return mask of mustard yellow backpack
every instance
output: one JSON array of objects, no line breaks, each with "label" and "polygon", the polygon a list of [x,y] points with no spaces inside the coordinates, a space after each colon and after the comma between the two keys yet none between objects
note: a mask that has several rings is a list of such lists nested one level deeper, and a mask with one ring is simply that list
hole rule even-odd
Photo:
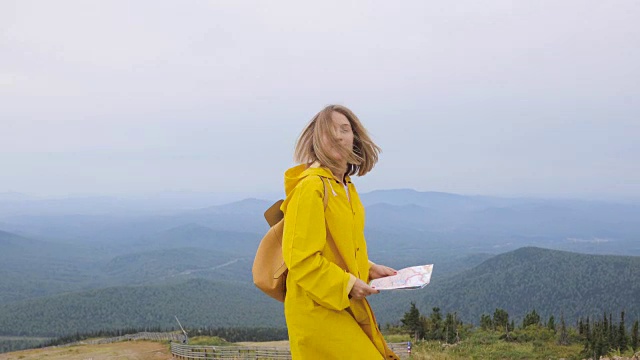
[{"label": "mustard yellow backpack", "polygon": [[[282,244],[284,221],[284,215],[280,208],[284,200],[279,200],[265,211],[264,216],[270,228],[261,240],[257,250],[252,269],[253,280],[255,285],[266,294],[280,302],[284,302],[286,291],[286,278],[288,271],[282,255]],[[325,211],[328,203],[327,188],[327,182],[321,176],[324,186],[324,191],[323,198]]]}]

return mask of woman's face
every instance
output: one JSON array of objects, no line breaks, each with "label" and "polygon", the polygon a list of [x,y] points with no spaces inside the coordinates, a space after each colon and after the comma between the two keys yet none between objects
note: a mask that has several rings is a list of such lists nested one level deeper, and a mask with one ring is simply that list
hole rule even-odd
[{"label": "woman's face", "polygon": [[[353,142],[354,136],[351,125],[347,117],[340,113],[334,111],[331,116],[334,129],[334,133],[339,144],[346,149],[350,151],[353,149]],[[329,153],[331,157],[338,161],[344,161],[346,167],[346,161],[343,157],[341,153],[335,149],[329,149]]]}]

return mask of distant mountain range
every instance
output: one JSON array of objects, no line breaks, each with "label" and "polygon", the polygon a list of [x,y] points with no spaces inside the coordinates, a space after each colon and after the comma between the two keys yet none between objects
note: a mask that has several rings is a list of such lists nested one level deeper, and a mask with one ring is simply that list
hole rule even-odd
[{"label": "distant mountain range", "polygon": [[[209,206],[227,204],[250,196],[239,193],[228,193],[177,191],[173,192],[166,192],[143,194],[115,195],[92,195],[54,196],[41,197],[15,192],[0,192],[0,216],[33,215],[73,215],[77,214],[96,215],[118,215],[135,216],[160,215],[193,209],[203,208]],[[276,199],[280,197],[279,193],[264,193],[251,195],[266,199]]]},{"label": "distant mountain range", "polygon": [[[422,313],[428,315],[432,307],[440,307],[443,312],[456,312],[460,318],[468,322],[478,322],[482,313],[491,314],[497,308],[506,309],[512,319],[521,320],[524,314],[534,309],[546,319],[551,313],[558,319],[562,313],[567,321],[574,322],[579,316],[600,315],[605,312],[617,314],[624,309],[631,320],[640,315],[640,257],[588,255],[536,248],[524,248],[496,256],[471,269],[436,281],[422,290],[387,292],[370,298],[380,323],[397,323],[408,309],[410,300],[416,302]],[[0,322],[4,335],[52,336],[62,334],[71,329],[79,332],[141,326],[173,326],[173,315],[177,315],[188,326],[284,326],[281,304],[261,293],[248,283],[192,279],[173,284],[151,286],[117,287],[58,295],[11,304],[0,305]]]},{"label": "distant mountain range", "polygon": [[[435,264],[431,285],[422,291],[380,294],[371,299],[381,322],[397,322],[413,299],[425,313],[435,306],[458,313],[466,321],[477,321],[482,313],[502,307],[517,317],[534,308],[541,314],[562,312],[569,318],[602,310],[617,311],[639,293],[631,277],[637,276],[637,257],[640,253],[640,204],[623,204],[593,201],[487,197],[407,190],[387,190],[361,194],[367,213],[366,234],[370,259],[397,268],[430,263]],[[84,300],[76,305],[104,318],[93,321],[101,326],[120,326],[127,321],[109,321],[109,308],[128,314],[126,318],[165,324],[155,309],[174,309],[176,294],[185,291],[183,305],[196,308],[195,313],[207,321],[213,319],[189,299],[203,300],[202,295],[192,295],[194,286],[219,287],[237,304],[256,305],[256,309],[228,308],[253,314],[262,320],[252,324],[253,317],[238,317],[237,325],[267,325],[283,320],[261,312],[260,306],[269,309],[269,299],[254,291],[250,271],[257,244],[267,228],[262,213],[273,201],[254,199],[193,209],[163,209],[157,212],[101,212],[106,203],[93,204],[84,198],[79,206],[63,203],[61,213],[54,212],[56,204],[47,203],[48,211],[37,212],[38,200],[11,195],[10,200],[0,199],[0,329],[5,329],[4,322],[32,324],[22,330],[30,334],[50,334],[70,326],[58,325],[48,328],[48,324],[64,324],[67,315],[63,302],[74,304],[75,298],[94,299],[99,308]],[[127,304],[149,304],[137,313],[131,314],[116,305],[114,293],[127,298]],[[238,294],[256,299],[247,303],[235,298]],[[10,205],[29,202],[12,213]],[[38,324],[38,315],[42,314],[47,320]],[[207,325],[193,317],[193,324]],[[154,203],[136,205],[151,208]]]},{"label": "distant mountain range", "polygon": [[[640,255],[640,245],[636,240],[640,231],[640,204],[624,204],[576,200],[552,200],[469,196],[432,192],[418,192],[411,190],[386,190],[362,194],[362,199],[367,209],[367,226],[369,230],[406,233],[419,236],[424,232],[431,238],[454,236],[459,242],[486,244],[492,242],[491,246],[502,246],[510,242],[515,244],[506,250],[512,250],[525,245],[542,246],[580,252],[631,254]],[[193,210],[177,211],[171,214],[135,216],[127,214],[93,215],[80,212],[73,215],[16,215],[0,217],[0,229],[29,237],[60,242],[129,243],[158,232],[189,224],[197,224],[216,230],[262,234],[268,228],[261,214],[273,201],[247,199],[238,202]]]}]

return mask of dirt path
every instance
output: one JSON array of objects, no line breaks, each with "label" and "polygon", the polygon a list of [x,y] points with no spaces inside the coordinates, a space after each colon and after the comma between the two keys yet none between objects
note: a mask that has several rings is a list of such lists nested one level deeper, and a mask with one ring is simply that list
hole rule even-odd
[{"label": "dirt path", "polygon": [[118,343],[95,345],[82,345],[66,347],[52,347],[41,349],[35,349],[8,353],[0,354],[0,360],[34,360],[38,359],[59,360],[156,360],[165,360],[172,359],[169,345],[165,343],[146,341],[128,341]]}]

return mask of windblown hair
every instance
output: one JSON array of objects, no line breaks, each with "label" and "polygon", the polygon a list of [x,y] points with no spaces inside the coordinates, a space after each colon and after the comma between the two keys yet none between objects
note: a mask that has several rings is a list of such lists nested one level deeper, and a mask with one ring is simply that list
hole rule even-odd
[{"label": "windblown hair", "polygon": [[[345,175],[351,176],[355,174],[362,176],[371,171],[377,162],[381,148],[372,141],[363,125],[354,113],[349,109],[340,105],[329,105],[316,114],[302,132],[296,144],[294,158],[295,162],[310,164],[316,161],[331,170],[333,174],[341,173],[344,169],[340,169],[340,164],[329,155],[328,149],[334,149],[340,153],[344,159],[347,159],[347,167]],[[340,113],[347,118],[351,126],[354,136],[352,149],[347,149],[340,145],[336,137],[331,115],[334,112]]]}]

